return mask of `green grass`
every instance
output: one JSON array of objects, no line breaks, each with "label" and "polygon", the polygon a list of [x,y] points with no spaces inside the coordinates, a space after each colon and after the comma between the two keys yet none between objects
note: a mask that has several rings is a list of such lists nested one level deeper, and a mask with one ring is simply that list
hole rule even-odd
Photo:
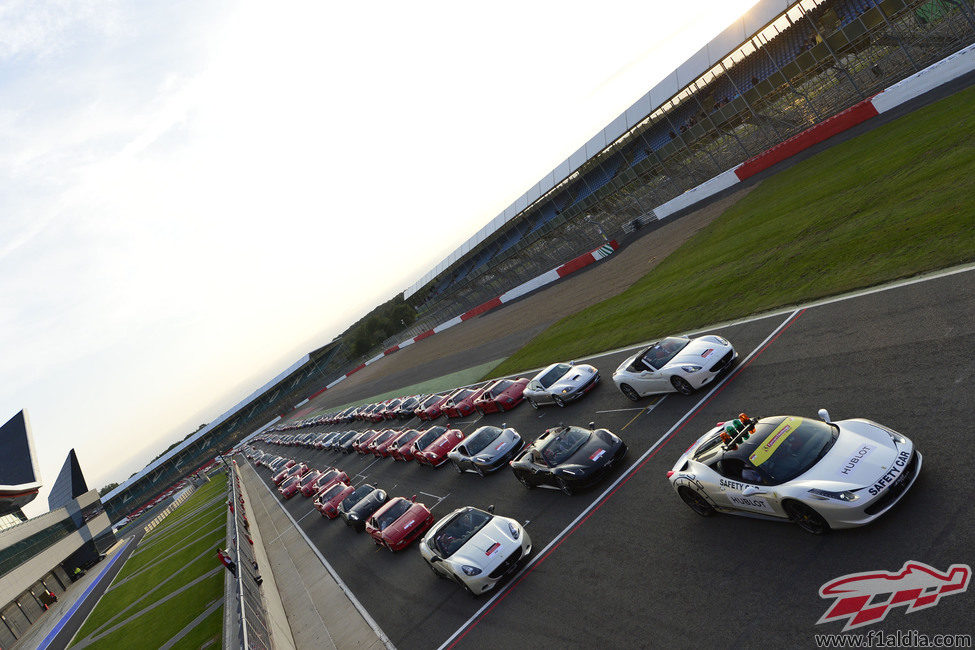
[{"label": "green grass", "polygon": [[[155,587],[160,587],[150,595],[137,603],[135,607],[122,615],[121,620],[148,606],[209,571],[218,565],[215,549],[225,541],[225,534],[222,530],[201,540],[164,562],[152,567],[129,581],[105,593],[79,632],[79,638],[83,638],[97,630],[123,610]],[[174,576],[167,582],[159,586],[165,579]],[[196,557],[205,552],[202,557]]]},{"label": "green grass", "polygon": [[624,292],[557,322],[488,374],[497,376],[544,365],[554,359],[575,358],[662,336],[962,263],[975,259],[975,86],[827,150],[769,178]]},{"label": "green grass", "polygon": [[151,611],[135,619],[128,624],[94,643],[91,647],[96,649],[107,648],[117,649],[138,648],[157,648],[161,646],[195,618],[212,602],[223,597],[224,585],[224,573],[220,572],[201,582],[193,589],[188,590],[179,597],[170,600]]},{"label": "green grass", "polygon": [[[122,621],[218,566],[213,549],[225,542],[226,503],[222,498],[200,510],[201,506],[226,491],[226,482],[221,474],[199,489],[160,524],[152,533],[171,531],[169,536],[155,538],[142,545],[128,560],[113,582],[116,586],[105,593],[74,639],[79,640]],[[196,595],[201,589],[202,583],[173,599],[178,606],[191,608],[176,616],[172,614],[173,603],[159,605],[173,621],[181,620],[184,613],[190,616],[183,625],[203,611],[203,607],[193,609]],[[222,583],[223,573],[219,572],[220,586],[216,594],[205,600],[204,606],[223,593]],[[157,590],[119,616],[120,612],[158,586]],[[136,636],[132,636],[139,641],[138,647],[155,647]],[[104,645],[107,638],[97,643],[96,647],[129,647],[124,644],[120,646]],[[177,626],[160,643],[164,643],[183,626]],[[145,617],[141,617],[124,628],[128,630]],[[183,530],[173,530],[175,525],[186,524]],[[160,562],[162,557],[174,551],[173,555]],[[165,620],[152,625],[164,627]],[[148,618],[156,618],[156,614],[147,614]],[[131,578],[127,583],[119,584],[127,578]],[[118,635],[114,632],[110,638],[115,639]]]},{"label": "green grass", "polygon": [[217,650],[222,647],[223,615],[223,606],[221,606],[212,613],[195,627],[182,639],[173,646],[173,650],[197,650],[205,644]]}]

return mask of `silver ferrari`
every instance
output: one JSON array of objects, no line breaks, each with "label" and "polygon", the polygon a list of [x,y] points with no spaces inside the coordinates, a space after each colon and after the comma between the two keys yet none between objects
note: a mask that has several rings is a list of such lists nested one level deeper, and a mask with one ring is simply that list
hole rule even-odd
[{"label": "silver ferrari", "polygon": [[525,442],[515,429],[509,428],[503,423],[500,428],[493,426],[482,426],[477,429],[447,454],[460,474],[471,470],[481,476],[505,466],[524,446]]},{"label": "silver ferrari", "polygon": [[537,374],[527,385],[523,394],[525,398],[533,408],[548,404],[554,404],[561,407],[582,397],[596,385],[600,378],[598,370],[590,365],[571,362],[552,364]]},{"label": "silver ferrari", "polygon": [[832,422],[823,408],[819,420],[793,416],[782,416],[754,419],[742,414],[736,419],[713,428],[696,441],[678,460],[668,475],[671,484],[685,503],[698,514],[706,517],[719,512],[776,520],[792,521],[808,532],[821,534],[829,530],[862,526],[881,516],[895,505],[913,485],[921,469],[922,457],[910,440],[901,434],[878,423],[863,419],[852,419]]}]

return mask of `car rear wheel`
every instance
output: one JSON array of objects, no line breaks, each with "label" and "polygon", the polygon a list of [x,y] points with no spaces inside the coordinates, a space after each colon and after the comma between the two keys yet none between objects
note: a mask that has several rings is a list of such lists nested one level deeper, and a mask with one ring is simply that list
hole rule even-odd
[{"label": "car rear wheel", "polygon": [[554,396],[553,401],[555,405],[563,409],[566,405],[562,398],[558,396]]},{"label": "car rear wheel", "polygon": [[681,377],[677,376],[671,376],[671,382],[676,391],[684,395],[689,395],[693,394],[694,390],[690,383]]},{"label": "car rear wheel", "polygon": [[687,505],[695,512],[700,515],[705,517],[712,516],[716,511],[704,498],[700,493],[685,486],[678,487],[678,494]]},{"label": "car rear wheel", "polygon": [[627,398],[632,401],[637,401],[639,398],[639,394],[632,387],[627,384],[621,384],[620,389],[623,394]]},{"label": "car rear wheel", "polygon": [[797,524],[802,529],[810,533],[820,535],[830,530],[829,525],[823,517],[811,507],[803,503],[795,501],[785,501],[783,506],[790,520]]}]

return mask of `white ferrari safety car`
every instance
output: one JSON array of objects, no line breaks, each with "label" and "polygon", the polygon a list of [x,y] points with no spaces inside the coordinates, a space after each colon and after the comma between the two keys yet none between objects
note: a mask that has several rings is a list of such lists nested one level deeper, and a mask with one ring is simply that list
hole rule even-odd
[{"label": "white ferrari safety car", "polygon": [[692,444],[668,473],[668,478],[682,500],[699,515],[708,516],[721,512],[777,520],[790,520],[812,534],[821,534],[829,530],[862,526],[881,516],[896,504],[912,486],[921,469],[922,457],[910,440],[901,434],[878,423],[863,419],[852,419],[832,422],[825,409],[820,409],[818,420],[794,416],[781,416],[753,419],[744,414],[727,423],[720,423]]}]

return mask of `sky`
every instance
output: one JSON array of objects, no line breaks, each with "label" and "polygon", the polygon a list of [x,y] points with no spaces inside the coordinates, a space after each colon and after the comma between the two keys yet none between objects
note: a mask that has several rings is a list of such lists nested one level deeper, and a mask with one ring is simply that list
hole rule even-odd
[{"label": "sky", "polygon": [[46,512],[46,494],[69,450],[75,448],[90,488],[125,479],[177,439],[214,419],[311,350],[326,343],[375,306],[410,286],[747,9],[755,0],[698,0],[692,7],[675,2],[606,0],[602,2],[372,3],[222,1],[2,0],[0,12],[0,422],[27,408],[45,487],[27,513]]}]

